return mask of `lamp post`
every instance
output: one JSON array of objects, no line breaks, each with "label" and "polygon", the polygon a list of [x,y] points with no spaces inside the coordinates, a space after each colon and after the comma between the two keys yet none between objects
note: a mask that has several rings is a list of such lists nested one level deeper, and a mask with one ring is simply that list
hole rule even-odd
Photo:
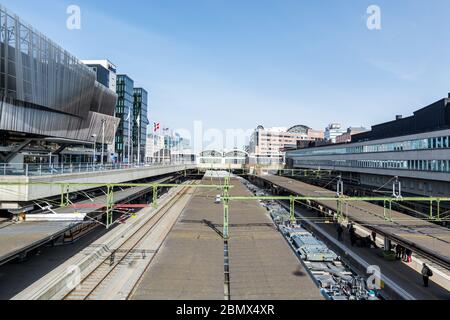
[{"label": "lamp post", "polygon": [[138,156],[137,162],[138,166],[140,165],[141,161],[141,128],[140,121],[141,119],[140,114],[137,119],[137,137],[138,147],[137,158]]},{"label": "lamp post", "polygon": [[97,134],[93,134],[91,137],[93,138],[93,161],[92,159],[93,167],[94,167],[96,159],[95,160],[96,156],[96,142]]},{"label": "lamp post", "polygon": [[102,125],[102,143],[101,160],[101,164],[103,168],[104,162],[104,154],[105,138],[105,129],[106,119],[102,119],[101,121]]},{"label": "lamp post", "polygon": [[128,119],[127,118],[128,122],[128,164],[130,164],[131,150],[131,110],[129,110]]}]

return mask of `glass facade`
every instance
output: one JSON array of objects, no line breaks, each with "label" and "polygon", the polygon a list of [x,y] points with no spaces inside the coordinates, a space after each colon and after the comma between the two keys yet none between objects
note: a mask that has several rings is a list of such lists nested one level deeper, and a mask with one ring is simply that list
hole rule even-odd
[{"label": "glass facade", "polygon": [[115,145],[115,149],[120,162],[127,162],[131,153],[131,149],[133,144],[132,140],[132,136],[134,96],[134,81],[126,75],[117,75],[117,94],[118,96],[116,108],[116,117],[121,120],[118,128],[116,132]]},{"label": "glass facade", "polygon": [[93,134],[100,135],[103,121],[108,121],[105,130],[105,139],[106,143],[112,143],[119,120],[114,117],[114,111],[116,103],[116,94],[103,86],[96,81],[96,74],[74,56],[53,42],[0,5],[0,98],[2,102],[0,109],[0,133],[4,133],[1,143],[8,144],[5,137],[19,133],[24,138],[30,135],[45,137],[53,137],[88,142],[93,142]]},{"label": "glass facade", "polygon": [[91,102],[94,94],[94,85],[96,80],[95,73],[83,64],[76,58],[30,26],[24,23],[16,16],[8,12],[4,7],[0,6],[0,41],[1,45],[0,76],[0,96],[11,104],[29,107],[42,107],[84,118],[89,114]]},{"label": "glass facade", "polygon": [[450,173],[450,160],[295,160],[293,165],[300,166],[331,167],[345,167],[358,168],[381,169],[388,169],[403,170],[416,171],[433,172]]},{"label": "glass facade", "polygon": [[137,159],[138,157],[138,150],[140,146],[140,162],[144,162],[145,157],[146,143],[147,128],[149,124],[148,117],[148,94],[146,90],[142,88],[134,88],[134,92],[133,131],[133,142],[134,158]]},{"label": "glass facade", "polygon": [[334,155],[357,154],[368,153],[391,152],[395,152],[432,149],[443,149],[450,148],[450,136],[437,136],[432,138],[401,141],[403,142],[387,143],[371,144],[363,146],[353,146],[329,148],[316,148],[296,150],[289,152],[289,156],[317,156]]}]

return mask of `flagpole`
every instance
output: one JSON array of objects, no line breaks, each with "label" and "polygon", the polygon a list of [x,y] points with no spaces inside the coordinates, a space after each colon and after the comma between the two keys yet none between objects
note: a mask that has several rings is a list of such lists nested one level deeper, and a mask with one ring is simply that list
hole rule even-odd
[{"label": "flagpole", "polygon": [[141,152],[140,148],[141,142],[140,144],[141,137],[141,133],[140,120],[138,123],[138,166],[140,165],[141,161],[140,156]]},{"label": "flagpole", "polygon": [[155,163],[155,123],[153,123],[152,136],[152,151],[151,160],[152,164]]},{"label": "flagpole", "polygon": [[138,148],[137,157],[137,165],[139,166],[141,162],[140,156],[141,152],[140,148],[141,136],[141,115],[139,114],[137,118],[137,141],[138,139],[137,144]]}]

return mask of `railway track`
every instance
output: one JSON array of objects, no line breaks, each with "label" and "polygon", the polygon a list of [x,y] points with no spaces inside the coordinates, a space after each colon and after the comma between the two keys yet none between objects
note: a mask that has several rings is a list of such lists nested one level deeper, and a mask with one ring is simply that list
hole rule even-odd
[{"label": "railway track", "polygon": [[[96,267],[87,275],[83,279],[78,286],[65,295],[63,300],[93,300],[98,299],[98,293],[107,287],[112,282],[116,279],[122,268],[128,268],[130,261],[137,255],[145,255],[146,252],[136,250],[145,238],[159,225],[166,214],[180,199],[188,195],[189,188],[184,187],[179,191],[151,217],[151,218],[128,237],[119,247],[114,250]],[[147,263],[147,267],[151,262],[153,257]],[[163,238],[167,237],[167,233]]]}]

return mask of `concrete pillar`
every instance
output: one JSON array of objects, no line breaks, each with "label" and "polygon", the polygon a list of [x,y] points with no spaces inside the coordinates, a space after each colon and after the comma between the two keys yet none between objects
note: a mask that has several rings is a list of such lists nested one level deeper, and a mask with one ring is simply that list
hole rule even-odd
[{"label": "concrete pillar", "polygon": [[386,251],[390,251],[392,247],[391,239],[390,241],[386,236],[384,239],[384,250]]}]

